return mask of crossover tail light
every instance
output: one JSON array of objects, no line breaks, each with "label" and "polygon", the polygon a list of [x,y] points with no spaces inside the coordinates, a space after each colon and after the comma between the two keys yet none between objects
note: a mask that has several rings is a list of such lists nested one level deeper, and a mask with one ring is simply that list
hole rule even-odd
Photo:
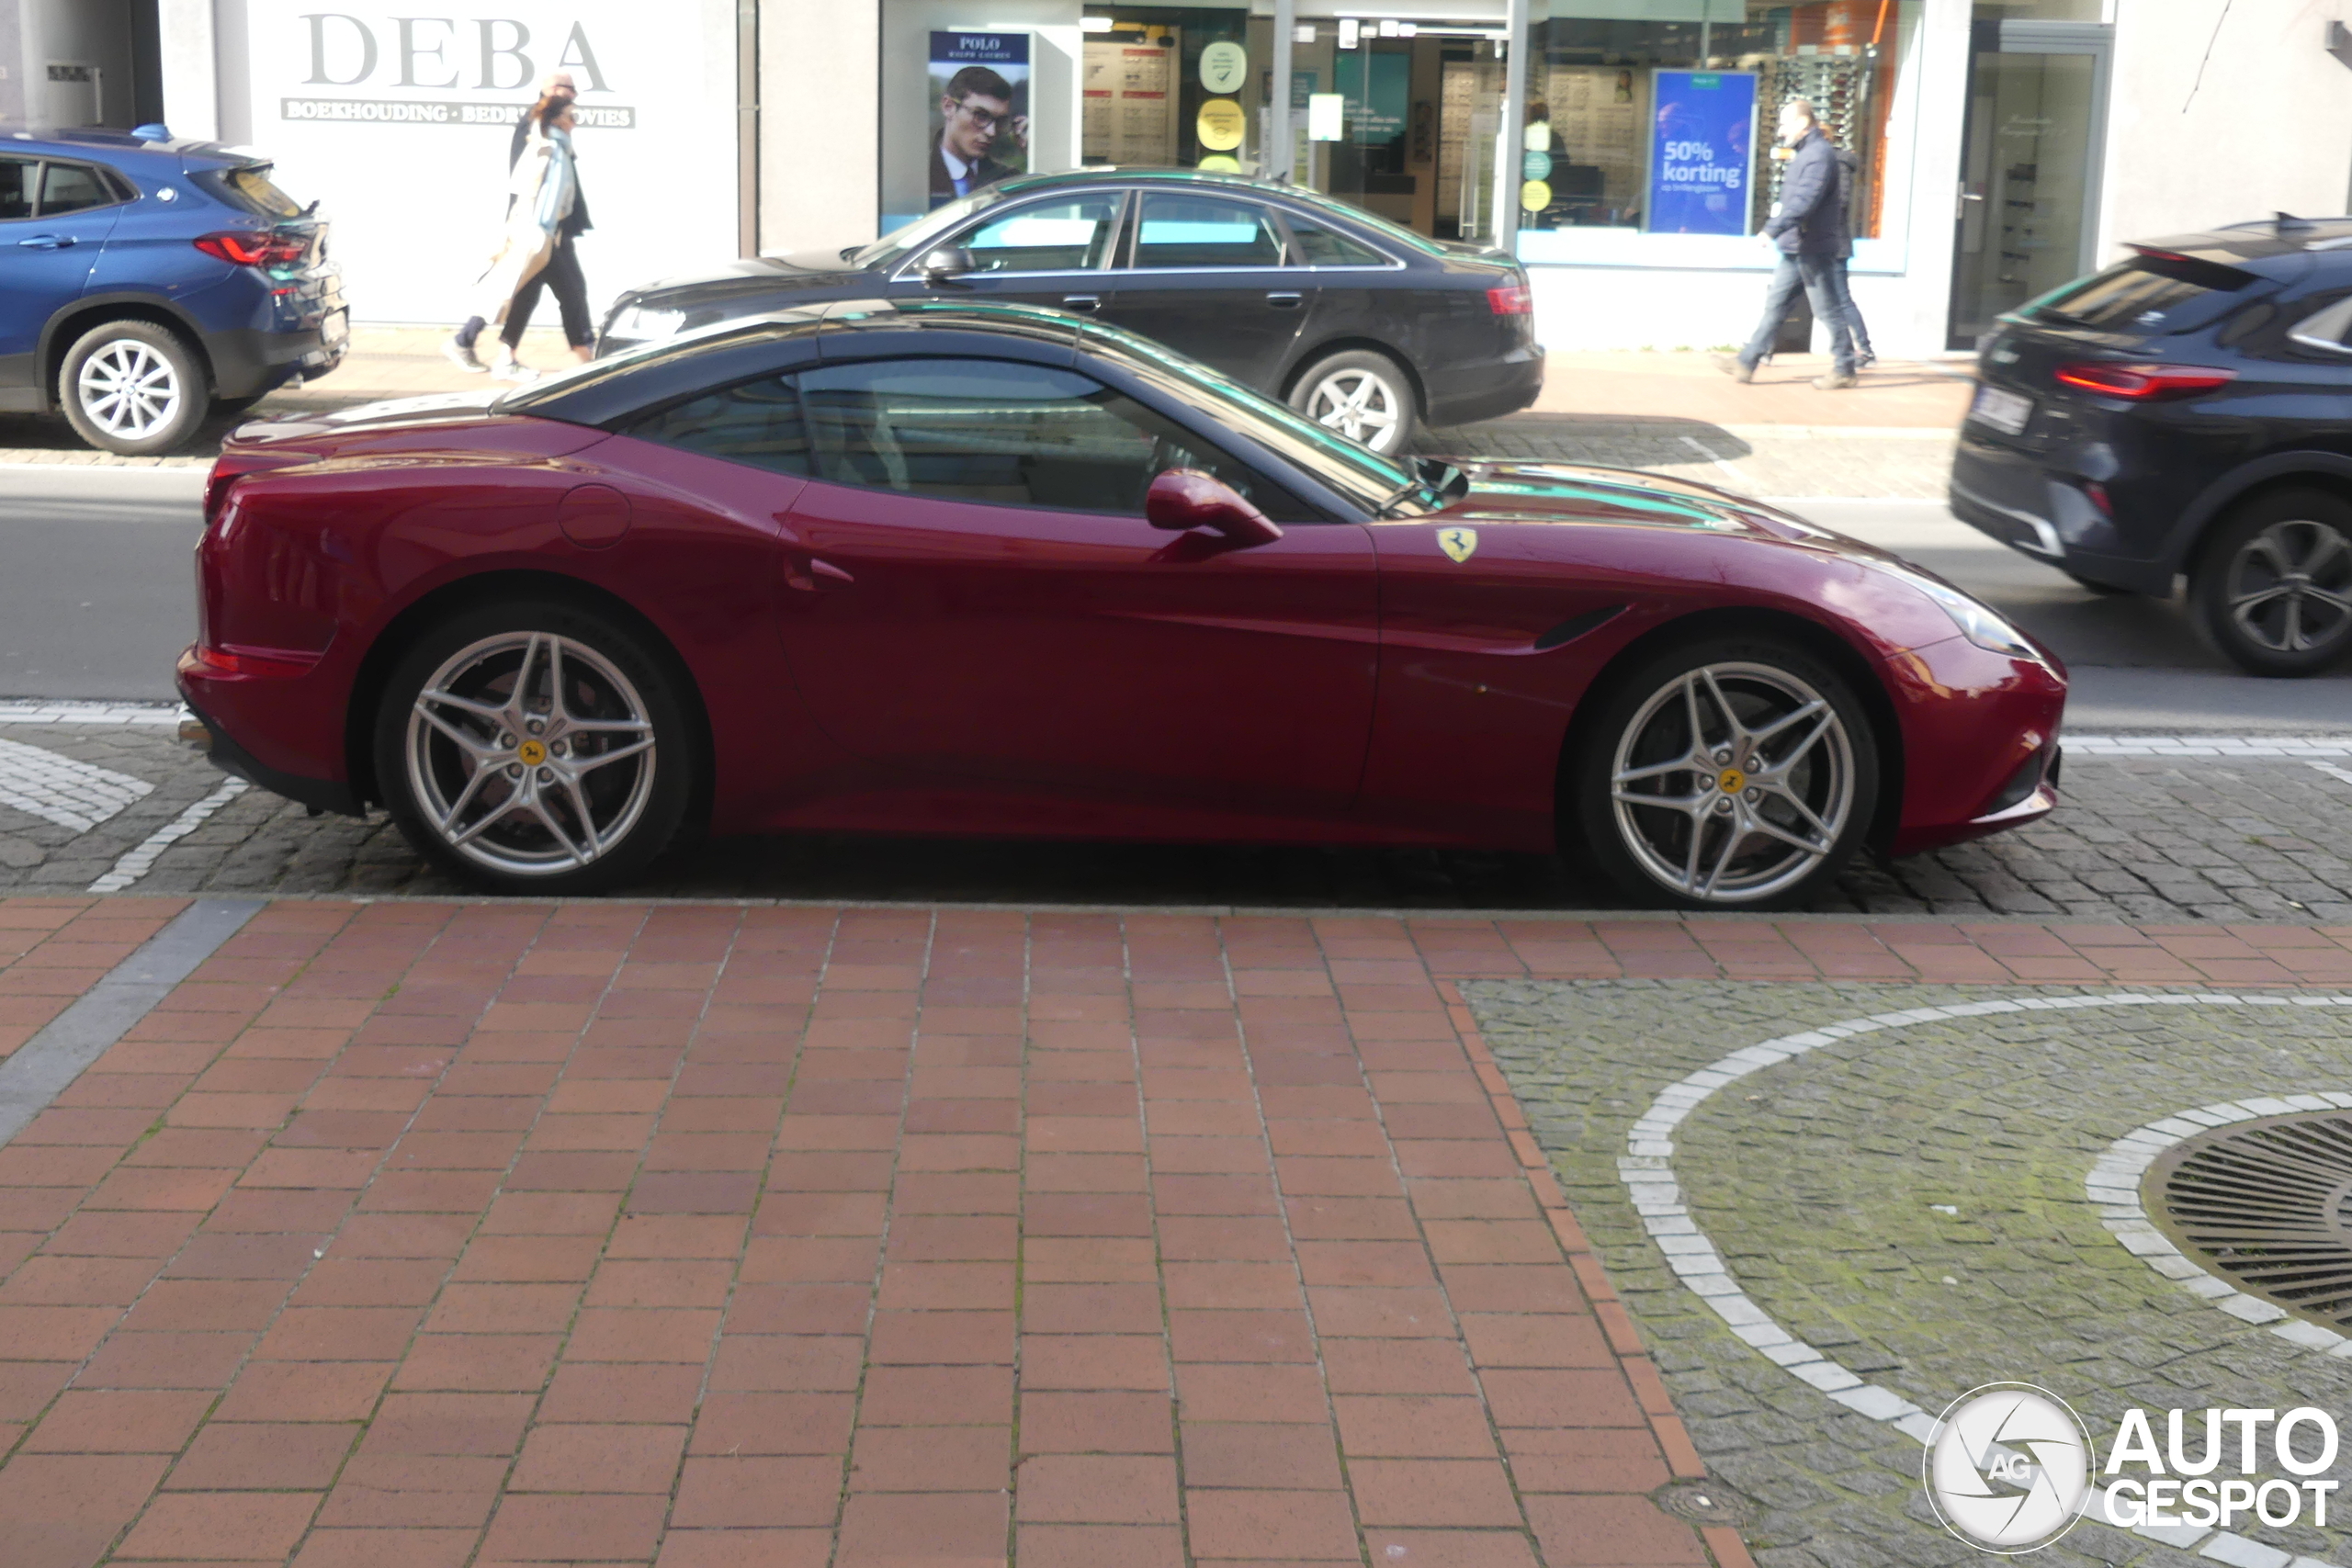
[{"label": "crossover tail light", "polygon": [[223,231],[198,237],[192,243],[197,248],[233,265],[264,267],[288,266],[300,263],[310,249],[307,236],[264,231]]},{"label": "crossover tail light", "polygon": [[1491,313],[1498,315],[1518,315],[1533,313],[1532,290],[1524,283],[1488,288],[1487,295]]},{"label": "crossover tail light", "polygon": [[2082,362],[2061,365],[2053,374],[2058,383],[2100,395],[2135,401],[2154,400],[2210,391],[2224,386],[2237,378],[2234,370],[2217,367],[2145,363]]}]

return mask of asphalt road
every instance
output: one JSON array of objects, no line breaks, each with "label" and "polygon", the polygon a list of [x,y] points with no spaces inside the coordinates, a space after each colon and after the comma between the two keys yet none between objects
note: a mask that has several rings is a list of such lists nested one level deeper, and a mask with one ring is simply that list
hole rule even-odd
[{"label": "asphalt road", "polygon": [[[169,699],[172,662],[195,631],[188,552],[198,525],[200,471],[44,465],[0,468],[0,697]],[[2266,681],[2241,675],[2200,644],[2177,604],[2089,593],[2054,570],[1984,539],[1932,502],[1837,500],[1796,501],[1791,507],[1816,522],[1891,547],[1987,600],[2046,642],[2067,662],[2075,679],[2068,720],[2078,729],[2279,731],[2352,729],[2352,671],[2302,681]]]}]

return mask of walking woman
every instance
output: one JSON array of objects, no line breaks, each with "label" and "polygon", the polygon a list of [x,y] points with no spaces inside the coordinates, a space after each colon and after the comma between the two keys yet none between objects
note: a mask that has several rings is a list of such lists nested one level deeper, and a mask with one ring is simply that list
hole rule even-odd
[{"label": "walking woman", "polygon": [[535,373],[521,364],[515,354],[531,308],[543,286],[556,294],[567,339],[577,360],[592,358],[594,333],[573,242],[588,225],[570,137],[574,125],[571,94],[557,84],[545,91],[527,117],[523,142],[510,176],[508,214],[500,246],[477,286],[477,308],[444,350],[453,361],[470,372],[488,369],[475,351],[481,333],[489,323],[502,323],[494,373],[502,379],[526,380]]}]

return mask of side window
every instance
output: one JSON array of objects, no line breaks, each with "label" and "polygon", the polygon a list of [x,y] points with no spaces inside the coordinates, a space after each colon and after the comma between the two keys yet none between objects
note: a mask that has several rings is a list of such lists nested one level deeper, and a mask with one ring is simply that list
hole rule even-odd
[{"label": "side window", "polygon": [[1168,468],[1205,468],[1242,491],[1279,521],[1307,516],[1294,499],[1256,479],[1152,411],[1082,374],[1036,366],[984,360],[911,359],[821,367],[798,376],[815,477],[832,482],[945,499],[1140,517],[1151,478]]},{"label": "side window", "polygon": [[1270,212],[1255,204],[1233,199],[1148,190],[1142,197],[1133,265],[1139,269],[1190,269],[1281,265],[1284,250]]},{"label": "side window", "polygon": [[0,157],[0,220],[29,218],[32,214],[37,165],[28,160]]},{"label": "side window", "polygon": [[39,215],[48,217],[115,203],[117,198],[96,170],[84,165],[62,164],[45,164],[42,172]]},{"label": "side window", "polygon": [[1295,215],[1285,215],[1295,249],[1291,265],[1326,266],[1389,265],[1389,259],[1371,247],[1336,231]]},{"label": "side window", "polygon": [[809,475],[808,446],[797,389],[791,377],[773,377],[731,387],[676,404],[628,426],[625,434],[711,457],[794,475]]},{"label": "side window", "polygon": [[1029,206],[981,223],[956,242],[970,253],[978,272],[1024,272],[1092,269],[1102,265],[1116,227],[1118,198],[1111,194]]},{"label": "side window", "polygon": [[2290,329],[2287,334],[2290,342],[2298,347],[2316,350],[2334,355],[2352,355],[2352,296],[2344,296],[2329,303],[2324,303]]}]

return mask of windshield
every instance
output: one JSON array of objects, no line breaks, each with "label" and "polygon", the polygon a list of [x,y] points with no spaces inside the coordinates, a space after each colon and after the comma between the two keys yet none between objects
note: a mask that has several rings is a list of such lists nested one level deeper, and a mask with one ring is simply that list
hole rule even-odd
[{"label": "windshield", "polygon": [[1003,198],[1001,193],[991,187],[956,199],[849,255],[848,259],[860,267],[888,268],[908,255],[925,251],[970,216]]},{"label": "windshield", "polygon": [[1332,490],[1377,515],[1408,514],[1442,506],[1442,479],[1434,482],[1409,461],[1385,457],[1207,367],[1178,354],[1149,339],[1095,321],[1082,329],[1090,346],[1110,346],[1138,364],[1164,390],[1309,472]]},{"label": "windshield", "polygon": [[2221,305],[2256,278],[2242,270],[2187,257],[2137,256],[2065,286],[2028,304],[2024,313],[2044,320],[2055,320],[2107,332],[2177,331],[2209,318],[2211,310],[2199,308],[2211,299]]},{"label": "windshield", "polygon": [[230,202],[255,215],[275,220],[300,216],[304,209],[275,185],[270,176],[275,166],[265,163],[197,171],[194,176]]}]

